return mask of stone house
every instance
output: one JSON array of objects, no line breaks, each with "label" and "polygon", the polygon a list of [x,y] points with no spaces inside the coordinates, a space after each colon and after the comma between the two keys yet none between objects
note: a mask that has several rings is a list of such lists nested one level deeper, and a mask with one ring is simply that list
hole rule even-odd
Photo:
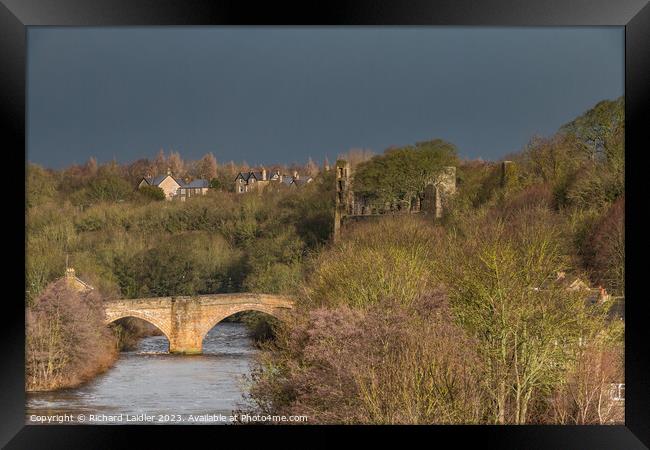
[{"label": "stone house", "polygon": [[187,198],[199,195],[205,195],[210,188],[209,181],[204,179],[197,179],[190,182],[186,182],[181,179],[176,178],[172,176],[169,170],[167,174],[154,177],[144,177],[138,185],[138,188],[148,185],[161,188],[165,194],[166,201],[176,198],[184,202]]},{"label": "stone house", "polygon": [[288,176],[282,175],[280,171],[276,170],[269,175],[264,167],[259,171],[240,172],[235,179],[235,192],[239,194],[256,190],[258,191],[264,188],[273,182],[282,183],[288,186],[299,186],[311,182],[313,178],[301,179],[298,173],[294,172],[293,176]]},{"label": "stone house", "polygon": [[183,183],[180,187],[177,192],[177,196],[181,201],[185,201],[187,197],[188,198],[200,195],[204,195],[209,191],[210,187],[208,180],[202,179],[196,179],[192,181],[187,183]]},{"label": "stone house", "polygon": [[138,189],[139,188],[149,185],[158,187],[162,189],[165,194],[165,200],[172,200],[173,197],[177,195],[178,190],[181,186],[182,181],[177,179],[173,177],[169,171],[166,175],[161,175],[154,177],[146,177],[142,179],[138,185]]},{"label": "stone house", "polygon": [[267,177],[267,172],[264,168],[260,171],[250,171],[246,173],[241,172],[240,171],[235,179],[235,193],[243,193],[261,189],[268,185],[270,181]]}]

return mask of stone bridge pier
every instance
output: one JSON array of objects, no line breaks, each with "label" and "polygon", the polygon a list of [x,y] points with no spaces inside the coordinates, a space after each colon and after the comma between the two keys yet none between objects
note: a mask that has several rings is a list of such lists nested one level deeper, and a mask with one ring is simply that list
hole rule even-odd
[{"label": "stone bridge pier", "polygon": [[217,294],[213,295],[165,297],[115,300],[105,302],[106,324],[111,323],[119,319],[127,317],[136,317],[146,321],[157,327],[168,339],[170,353],[193,354],[200,354],[202,350],[202,341],[208,331],[225,318],[236,313],[249,310],[263,312],[280,319],[287,311],[293,307],[293,302],[290,298],[278,295],[240,293],[236,294]]}]

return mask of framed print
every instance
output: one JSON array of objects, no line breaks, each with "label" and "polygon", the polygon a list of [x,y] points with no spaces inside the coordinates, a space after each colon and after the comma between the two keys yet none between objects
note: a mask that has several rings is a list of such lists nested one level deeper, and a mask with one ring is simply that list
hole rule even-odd
[{"label": "framed print", "polygon": [[195,436],[303,433],[306,443],[321,431],[378,434],[397,431],[466,443],[470,438],[497,448],[646,448],[650,444],[647,339],[643,295],[645,126],[648,122],[650,7],[642,0],[616,2],[494,1],[335,2],[316,8],[262,5],[254,8],[234,2],[92,2],[3,0],[0,10],[0,77],[3,131],[10,139],[4,155],[17,160],[6,165],[7,197],[26,221],[6,218],[5,285],[20,292],[5,297],[0,442],[7,448],[125,447],[141,432],[154,442],[188,432]]}]

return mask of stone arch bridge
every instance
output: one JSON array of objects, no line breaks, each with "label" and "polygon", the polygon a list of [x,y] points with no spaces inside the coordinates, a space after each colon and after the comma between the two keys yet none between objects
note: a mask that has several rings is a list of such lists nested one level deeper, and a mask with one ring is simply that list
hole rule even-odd
[{"label": "stone arch bridge", "polygon": [[234,294],[216,294],[212,295],[165,297],[111,300],[105,302],[106,323],[108,324],[125,317],[136,317],[155,325],[169,339],[169,353],[200,354],[202,350],[202,340],[211,328],[227,317],[236,313],[250,310],[263,312],[280,319],[295,304],[289,297],[277,295],[242,293]]}]

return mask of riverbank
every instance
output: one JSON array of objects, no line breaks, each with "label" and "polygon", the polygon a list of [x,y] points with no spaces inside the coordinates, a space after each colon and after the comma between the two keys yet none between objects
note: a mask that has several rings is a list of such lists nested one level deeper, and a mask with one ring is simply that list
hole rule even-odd
[{"label": "riverbank", "polygon": [[113,367],[118,359],[120,352],[115,348],[96,361],[96,365],[89,367],[84,371],[75,375],[69,376],[65,378],[62,377],[58,379],[52,380],[47,384],[40,385],[36,384],[31,386],[26,387],[26,393],[52,392],[79,387],[93,380],[98,376],[104,373]]},{"label": "riverbank", "polygon": [[95,363],[92,367],[88,367],[80,373],[74,374],[59,380],[52,380],[47,384],[39,385],[35,384],[26,388],[26,393],[51,392],[79,387],[91,381],[113,367],[122,352],[129,351],[136,349],[140,341],[144,338],[154,336],[161,336],[162,334],[157,328],[142,321],[135,321],[127,319],[121,323],[108,327],[111,331],[115,339],[114,344],[100,358],[96,358]]}]

